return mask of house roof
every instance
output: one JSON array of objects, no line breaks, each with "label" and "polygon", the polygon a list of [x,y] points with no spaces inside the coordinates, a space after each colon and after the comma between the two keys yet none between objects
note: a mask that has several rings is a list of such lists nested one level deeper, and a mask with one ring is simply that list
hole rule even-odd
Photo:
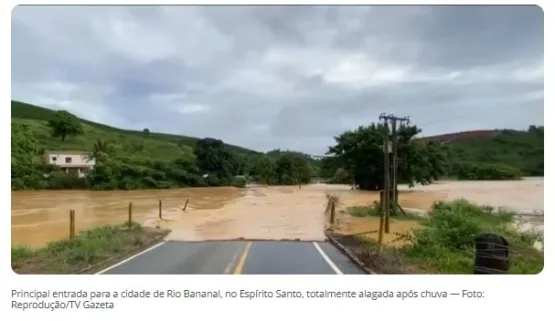
[{"label": "house roof", "polygon": [[52,154],[56,154],[73,155],[88,155],[92,154],[90,152],[82,151],[61,151],[57,150],[59,151],[45,151],[44,154],[48,155]]}]

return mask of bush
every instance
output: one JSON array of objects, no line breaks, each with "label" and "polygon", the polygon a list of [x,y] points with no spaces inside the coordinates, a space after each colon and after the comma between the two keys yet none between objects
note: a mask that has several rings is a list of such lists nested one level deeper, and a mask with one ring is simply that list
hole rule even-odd
[{"label": "bush", "polygon": [[455,173],[458,179],[465,180],[515,180],[521,178],[521,174],[520,170],[514,167],[504,164],[500,164],[484,165],[468,163],[461,163],[454,166]]},{"label": "bush", "polygon": [[340,168],[336,170],[334,174],[330,180],[328,180],[328,183],[333,184],[352,184],[353,180],[351,176],[348,171],[342,168]]},{"label": "bush", "polygon": [[247,184],[247,179],[241,176],[236,176],[232,181],[231,185],[238,188],[244,188]]},{"label": "bush", "polygon": [[87,178],[82,178],[67,174],[60,171],[52,172],[48,177],[48,187],[52,189],[87,189],[89,186]]},{"label": "bush", "polygon": [[521,233],[509,228],[509,223],[513,222],[514,213],[508,212],[493,212],[492,208],[475,205],[463,200],[459,200],[450,203],[442,202],[436,203],[430,213],[430,219],[420,227],[402,236],[410,241],[410,245],[403,248],[404,253],[429,271],[440,273],[471,273],[473,268],[475,238],[480,234],[489,232],[505,237],[510,245],[511,259],[510,273],[529,274],[539,273],[543,267],[543,254],[534,248],[533,243],[539,238],[529,233]]}]

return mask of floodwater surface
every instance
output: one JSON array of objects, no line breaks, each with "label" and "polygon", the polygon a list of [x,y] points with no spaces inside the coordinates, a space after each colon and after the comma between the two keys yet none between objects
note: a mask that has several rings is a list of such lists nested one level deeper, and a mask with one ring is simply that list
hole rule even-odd
[{"label": "floodwater surface", "polygon": [[[119,224],[127,221],[129,203],[132,203],[133,220],[146,226],[172,229],[169,239],[197,241],[232,239],[238,238],[279,240],[284,239],[325,240],[324,231],[327,219],[325,213],[328,192],[337,194],[340,199],[339,212],[350,206],[371,206],[379,197],[378,193],[353,190],[346,186],[314,184],[301,187],[253,186],[243,189],[229,187],[211,188],[192,188],[167,190],[112,191],[12,191],[12,211],[11,236],[13,245],[41,246],[48,242],[68,237],[69,231],[69,210],[75,210],[76,231],[109,224]],[[543,207],[543,181],[522,181],[518,182],[482,183],[449,182],[407,192],[400,193],[399,200],[401,207],[426,210],[436,201],[464,197],[474,202],[497,205],[518,199],[520,203],[510,204],[523,209]],[[373,218],[362,219],[342,215],[340,224],[352,232],[359,233],[374,229],[378,221]],[[414,226],[413,223],[398,221],[391,227],[400,232]],[[159,219],[159,204],[162,200],[162,219]],[[185,212],[182,207],[189,200]],[[523,194],[519,199],[514,196]]]},{"label": "floodwater surface", "polygon": [[[67,237],[69,233],[69,213],[71,209],[75,210],[76,231],[109,224],[117,224],[126,222],[128,215],[128,205],[132,203],[133,220],[147,226],[172,229],[169,239],[190,240],[207,240],[243,238],[256,239],[283,239],[324,240],[326,193],[331,192],[338,194],[341,199],[341,207],[372,204],[378,197],[377,193],[352,190],[345,186],[332,186],[321,184],[315,184],[301,187],[259,187],[255,186],[242,189],[228,187],[216,188],[192,188],[172,190],[108,191],[30,191],[12,192],[12,245],[40,246],[50,241]],[[401,197],[401,202],[414,207],[423,196],[408,192],[411,197]],[[159,200],[162,200],[162,219],[159,219]],[[430,204],[434,201],[428,197],[420,203]],[[186,211],[182,209],[188,200]]]}]

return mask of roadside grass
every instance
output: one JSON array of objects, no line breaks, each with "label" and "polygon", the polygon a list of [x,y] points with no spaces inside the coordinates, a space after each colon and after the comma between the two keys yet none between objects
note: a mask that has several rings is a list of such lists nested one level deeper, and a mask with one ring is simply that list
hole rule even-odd
[{"label": "roadside grass", "polygon": [[[347,208],[347,212],[352,216],[359,217],[375,217],[379,218],[382,214],[382,211],[379,202],[375,201],[373,206],[359,206],[351,207]],[[414,212],[405,210],[406,215],[399,211],[395,214],[390,216],[391,220],[411,220],[422,221],[427,219],[421,216]]]},{"label": "roadside grass", "polygon": [[73,240],[65,239],[52,242],[41,248],[35,250],[20,246],[11,248],[12,269],[19,274],[73,274],[80,273],[103,262],[123,256],[150,244],[166,235],[169,231],[165,230],[145,228],[134,222],[130,227],[126,224],[111,226],[105,226],[83,231],[75,236]]},{"label": "roadside grass", "polygon": [[[401,235],[401,239],[407,244],[398,248],[384,246],[378,255],[378,245],[376,241],[361,236],[353,235],[350,243],[357,242],[363,250],[358,250],[362,256],[361,260],[369,263],[370,267],[379,273],[394,274],[402,273],[421,274],[473,274],[475,247],[475,236],[484,233],[493,233],[504,237],[509,242],[509,274],[536,274],[542,271],[544,263],[544,254],[533,246],[535,241],[542,240],[542,236],[535,233],[522,233],[511,227],[516,213],[507,211],[496,211],[492,208],[485,207],[472,204],[465,200],[459,200],[451,202],[437,202],[430,211],[428,218],[419,217],[421,225]],[[349,213],[356,216],[379,216],[379,212],[372,208],[350,208]],[[396,218],[401,219],[402,215]]]}]

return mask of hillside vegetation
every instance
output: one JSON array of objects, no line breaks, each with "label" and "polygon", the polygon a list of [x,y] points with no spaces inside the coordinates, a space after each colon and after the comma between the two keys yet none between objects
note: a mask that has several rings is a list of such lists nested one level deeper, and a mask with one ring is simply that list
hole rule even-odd
[{"label": "hillside vegetation", "polygon": [[62,141],[58,138],[52,136],[51,131],[47,124],[47,121],[28,119],[18,119],[12,119],[12,126],[18,125],[25,129],[36,142],[39,149],[37,156],[44,150],[79,151],[90,151],[94,148],[94,144],[99,140],[109,143],[113,153],[125,157],[137,156],[143,154],[150,159],[164,161],[170,161],[182,157],[192,161],[194,160],[193,148],[187,145],[180,145],[170,141],[152,138],[144,134],[138,135],[119,132],[110,130],[83,122],[82,126],[84,131],[84,135],[72,137]]},{"label": "hillside vegetation", "polygon": [[[519,179],[523,176],[544,176],[544,126],[530,126],[527,131],[507,130],[473,131],[420,138],[415,136],[422,131],[416,126],[404,127],[400,132],[399,147],[399,176],[400,182],[412,184],[428,184],[442,177],[458,178],[464,180],[506,180]],[[320,175],[330,183],[345,184],[355,184],[364,189],[382,189],[384,175],[383,166],[383,153],[381,148],[385,127],[373,124],[352,131],[348,131],[336,137],[336,145],[331,147],[327,157],[322,160]]]},{"label": "hillside vegetation", "polygon": [[476,137],[474,139],[448,143],[451,149],[451,157],[454,163],[471,163],[483,166],[494,164],[503,164],[518,169],[523,176],[544,176],[544,126],[530,126],[527,131],[507,130],[498,130],[494,131],[495,134],[489,137]]},{"label": "hillside vegetation", "polygon": [[504,129],[500,130],[480,130],[455,133],[419,138],[418,141],[423,143],[430,142],[440,142],[450,146],[452,163],[472,163],[482,165],[502,164],[517,168],[524,176],[543,176],[544,160],[544,127],[531,125],[526,131]]},{"label": "hillside vegetation", "polygon": [[[65,111],[56,111],[12,100],[12,189],[65,188],[124,189],[185,187],[190,186],[221,186],[226,185],[243,186],[250,181],[273,185],[305,184],[318,177],[330,183],[353,184],[362,189],[381,189],[384,175],[382,145],[385,128],[378,123],[345,132],[335,138],[336,144],[329,149],[328,157],[318,161],[301,152],[277,149],[266,153],[260,153],[241,147],[225,144],[222,140],[153,133],[146,128],[141,131],[120,129],[78,118]],[[543,127],[530,126],[527,131],[505,130],[465,132],[424,138],[417,137],[421,130],[416,125],[399,130],[399,182],[413,184],[429,184],[443,176],[469,180],[483,180],[518,179],[524,175],[543,176]],[[40,156],[47,150],[76,150],[90,152],[98,164],[86,178],[78,179],[41,163]]]},{"label": "hillside vegetation", "polygon": [[[11,100],[11,117],[17,119],[36,120],[43,124],[53,117],[54,110],[29,104],[22,102]],[[98,132],[116,138],[115,134],[127,135],[122,137],[127,137],[132,136],[139,137],[141,141],[145,138],[145,134],[144,130],[132,130],[122,129],[94,122],[84,119],[79,120],[90,128],[94,128]],[[194,147],[199,138],[178,135],[150,132],[147,134],[150,139],[173,143],[182,146]],[[255,153],[257,152],[242,147],[226,144],[226,147],[232,151],[240,153]],[[56,149],[65,149],[64,146],[60,146]],[[85,137],[88,141],[89,136]],[[29,124],[33,122],[28,122]]]},{"label": "hillside vegetation", "polygon": [[[12,101],[11,146],[12,151],[11,164],[12,189],[134,189],[217,186],[230,186],[243,187],[251,180],[278,185],[304,184],[309,183],[316,171],[312,170],[307,159],[291,152],[270,156],[243,148],[226,144],[221,140],[210,138],[201,139],[171,135],[151,133],[146,129],[142,131],[123,130],[81,119],[65,111],[53,111],[39,107]],[[41,157],[46,150],[87,151],[96,162],[96,166],[86,177],[80,178],[68,175],[56,167],[43,164]]]}]

